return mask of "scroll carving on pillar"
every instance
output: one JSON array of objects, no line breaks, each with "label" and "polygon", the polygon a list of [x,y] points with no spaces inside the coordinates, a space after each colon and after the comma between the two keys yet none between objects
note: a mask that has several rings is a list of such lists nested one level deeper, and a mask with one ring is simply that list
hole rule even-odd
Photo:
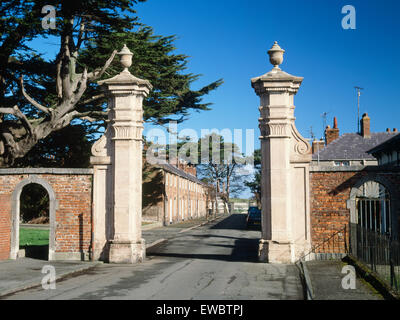
[{"label": "scroll carving on pillar", "polygon": [[294,140],[294,152],[295,152],[300,155],[305,155],[310,154],[311,150],[311,147],[307,140],[301,135],[293,123],[292,125],[292,136]]},{"label": "scroll carving on pillar", "polygon": [[91,160],[92,164],[109,164],[110,162],[110,147],[111,149],[110,142],[110,132],[107,128],[105,132],[95,143],[94,143],[91,149],[92,155]]},{"label": "scroll carving on pillar", "polygon": [[106,149],[107,142],[107,138],[106,136],[107,132],[105,132],[101,137],[101,138],[94,143],[91,149],[92,155],[96,157],[103,157],[107,156],[107,147]]},{"label": "scroll carving on pillar", "polygon": [[305,161],[310,161],[311,153],[311,147],[307,140],[300,134],[294,124],[291,125],[291,126],[293,142],[293,151],[296,157],[292,160],[301,160],[303,157]]}]

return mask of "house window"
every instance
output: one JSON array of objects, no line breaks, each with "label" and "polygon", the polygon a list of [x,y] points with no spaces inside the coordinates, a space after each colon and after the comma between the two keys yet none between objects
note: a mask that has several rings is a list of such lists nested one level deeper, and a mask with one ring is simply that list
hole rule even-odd
[{"label": "house window", "polygon": [[335,161],[334,164],[334,166],[342,166],[340,167],[346,166],[350,166],[350,161]]}]

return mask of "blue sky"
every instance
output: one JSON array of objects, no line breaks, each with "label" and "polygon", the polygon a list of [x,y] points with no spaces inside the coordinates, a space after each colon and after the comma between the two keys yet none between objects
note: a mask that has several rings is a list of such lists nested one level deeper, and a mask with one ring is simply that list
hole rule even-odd
[{"label": "blue sky", "polygon": [[[355,85],[365,88],[361,98],[361,114],[367,111],[371,118],[371,130],[376,132],[400,126],[400,107],[398,101],[400,66],[398,59],[400,46],[400,2],[396,0],[373,1],[297,0],[268,1],[264,0],[236,0],[230,1],[212,0],[149,0],[136,6],[141,22],[153,27],[156,34],[167,35],[177,35],[177,52],[189,55],[188,71],[204,75],[193,85],[197,88],[220,78],[224,78],[224,84],[207,97],[206,101],[213,102],[212,111],[193,114],[190,120],[180,125],[178,129],[193,128],[199,132],[203,128],[255,129],[255,146],[259,147],[258,134],[258,99],[250,85],[250,78],[264,74],[272,68],[268,61],[267,51],[276,39],[285,51],[285,62],[280,66],[284,71],[305,78],[295,100],[296,125],[304,137],[310,137],[310,126],[318,138],[323,136],[322,113],[327,112],[328,124],[332,125],[333,116],[337,117],[341,133],[357,131],[357,113]],[[343,30],[341,23],[344,16],[341,12],[344,5],[353,5],[356,10],[356,30]]]}]

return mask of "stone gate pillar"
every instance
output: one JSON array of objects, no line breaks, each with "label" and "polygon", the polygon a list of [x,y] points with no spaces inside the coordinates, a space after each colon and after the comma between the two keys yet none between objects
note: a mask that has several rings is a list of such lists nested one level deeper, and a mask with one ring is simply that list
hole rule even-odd
[{"label": "stone gate pillar", "polygon": [[[128,69],[132,62],[132,54],[125,45],[120,53],[121,63],[125,69],[115,77],[97,82],[102,86],[108,97],[109,121],[107,131],[101,139],[94,145],[94,149],[99,149],[97,159],[101,160],[95,168],[94,191],[98,190],[98,194],[94,196],[95,201],[101,200],[94,209],[95,227],[102,229],[105,223],[105,231],[101,230],[96,234],[94,243],[101,242],[101,234],[105,234],[106,241],[104,257],[111,263],[135,263],[143,261],[145,257],[145,243],[141,232],[142,214],[142,160],[143,100],[148,94],[152,87],[148,81],[140,79],[132,75]],[[99,247],[93,251],[99,255]],[[97,177],[95,171],[100,171]],[[102,215],[105,210],[106,218]]]},{"label": "stone gate pillar", "polygon": [[283,61],[283,51],[276,42],[268,52],[271,62],[274,67],[271,71],[259,77],[253,78],[251,81],[256,93],[260,98],[260,116],[259,120],[262,162],[261,193],[262,215],[262,236],[259,247],[259,260],[272,263],[293,263],[310,249],[309,183],[309,164],[311,160],[311,148],[308,142],[300,135],[295,126],[294,108],[294,96],[297,92],[304,78],[291,75],[281,70],[279,66]]}]

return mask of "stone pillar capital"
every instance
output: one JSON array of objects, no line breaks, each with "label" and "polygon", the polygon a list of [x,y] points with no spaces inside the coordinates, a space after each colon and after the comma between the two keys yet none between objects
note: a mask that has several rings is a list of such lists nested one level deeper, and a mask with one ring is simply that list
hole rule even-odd
[{"label": "stone pillar capital", "polygon": [[281,94],[283,93],[296,94],[304,78],[291,75],[279,69],[272,69],[271,71],[263,75],[251,79],[251,84],[255,91],[258,96],[262,96],[264,94]]},{"label": "stone pillar capital", "polygon": [[[138,78],[133,75],[126,69],[116,76],[112,78],[104,80],[98,82],[103,88],[109,98],[109,116],[110,124],[113,129],[113,135],[112,140],[133,140],[142,141],[143,121],[143,113],[142,102],[143,98],[147,96],[152,88],[152,86],[149,81]],[[125,61],[124,67],[130,64]],[[129,56],[126,52],[122,55]],[[124,51],[128,50],[126,47]]]},{"label": "stone pillar capital", "polygon": [[112,78],[100,81],[97,83],[102,86],[104,91],[110,96],[129,95],[140,95],[146,97],[149,93],[152,88],[152,86],[148,80],[144,80],[136,77],[129,72],[130,71],[125,70],[116,76]]}]

